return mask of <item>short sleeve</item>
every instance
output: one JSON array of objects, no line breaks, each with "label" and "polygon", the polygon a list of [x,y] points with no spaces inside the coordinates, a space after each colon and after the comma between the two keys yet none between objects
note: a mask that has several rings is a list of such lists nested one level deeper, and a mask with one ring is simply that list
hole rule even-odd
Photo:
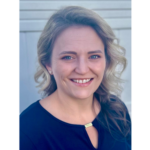
[{"label": "short sleeve", "polygon": [[20,131],[20,150],[37,150],[35,146],[32,142],[24,133]]}]

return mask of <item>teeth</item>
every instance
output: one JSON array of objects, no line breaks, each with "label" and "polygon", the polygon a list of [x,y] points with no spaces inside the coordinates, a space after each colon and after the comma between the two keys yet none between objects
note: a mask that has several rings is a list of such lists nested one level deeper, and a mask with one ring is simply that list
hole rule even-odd
[{"label": "teeth", "polygon": [[74,82],[79,83],[86,83],[90,81],[90,79],[85,79],[83,80],[73,80]]},{"label": "teeth", "polygon": [[86,83],[86,80],[84,78],[83,83]]},{"label": "teeth", "polygon": [[79,83],[82,83],[82,80],[79,80]]}]

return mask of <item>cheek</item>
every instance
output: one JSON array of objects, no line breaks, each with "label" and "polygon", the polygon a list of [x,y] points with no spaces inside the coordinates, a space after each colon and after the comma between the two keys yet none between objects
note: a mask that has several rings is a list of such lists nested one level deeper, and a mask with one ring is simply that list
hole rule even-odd
[{"label": "cheek", "polygon": [[106,66],[106,62],[105,61],[101,61],[101,62],[95,64],[94,67],[96,72],[101,75],[102,74],[104,74]]},{"label": "cheek", "polygon": [[57,64],[56,62],[54,66],[53,64],[54,77],[55,75],[57,79],[58,77],[62,79],[63,79],[69,76],[73,70],[73,66],[69,65],[68,65],[65,63],[61,62],[57,62]]}]

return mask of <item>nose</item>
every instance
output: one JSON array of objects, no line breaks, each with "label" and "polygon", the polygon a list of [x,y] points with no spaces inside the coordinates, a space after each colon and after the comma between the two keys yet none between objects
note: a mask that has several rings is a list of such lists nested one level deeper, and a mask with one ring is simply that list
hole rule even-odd
[{"label": "nose", "polygon": [[89,70],[88,61],[86,59],[82,58],[78,59],[78,60],[76,64],[75,72],[79,74],[86,74]]}]

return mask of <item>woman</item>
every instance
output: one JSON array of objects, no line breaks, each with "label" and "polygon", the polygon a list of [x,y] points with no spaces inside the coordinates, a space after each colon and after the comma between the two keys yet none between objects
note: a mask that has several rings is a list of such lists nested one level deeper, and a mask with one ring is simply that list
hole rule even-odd
[{"label": "woman", "polygon": [[126,60],[124,56],[124,49],[115,42],[116,38],[110,26],[99,16],[90,10],[80,7],[75,7],[71,6],[60,10],[50,17],[42,33],[38,42],[38,58],[40,66],[35,76],[35,79],[39,84],[43,93],[45,98],[34,103],[25,110],[20,116],[20,149],[23,150],[73,150],[92,150],[96,149],[105,150],[109,149],[114,150],[127,150],[131,149],[131,123],[128,111],[125,105],[118,97],[122,90],[120,84],[122,81],[120,77],[126,66]]}]

